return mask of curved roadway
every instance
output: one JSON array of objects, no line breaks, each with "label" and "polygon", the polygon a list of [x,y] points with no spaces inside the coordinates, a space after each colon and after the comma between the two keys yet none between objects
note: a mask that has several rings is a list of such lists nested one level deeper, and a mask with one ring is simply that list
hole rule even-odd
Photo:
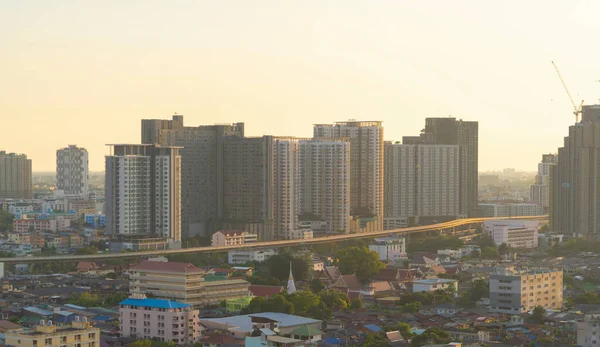
[{"label": "curved roadway", "polygon": [[112,253],[88,255],[74,255],[52,256],[0,258],[0,262],[7,264],[24,263],[42,263],[56,261],[81,261],[135,258],[151,256],[191,253],[206,253],[223,252],[238,249],[267,248],[274,248],[292,246],[337,242],[355,239],[368,238],[372,238],[394,234],[411,234],[437,230],[448,229],[465,225],[482,223],[487,220],[547,220],[549,216],[536,216],[516,217],[508,218],[504,217],[492,218],[472,218],[460,219],[447,222],[429,225],[395,229],[369,233],[335,235],[310,239],[269,241],[251,243],[247,244],[230,246],[219,246],[215,247],[209,246],[167,250],[159,250],[121,253]]}]

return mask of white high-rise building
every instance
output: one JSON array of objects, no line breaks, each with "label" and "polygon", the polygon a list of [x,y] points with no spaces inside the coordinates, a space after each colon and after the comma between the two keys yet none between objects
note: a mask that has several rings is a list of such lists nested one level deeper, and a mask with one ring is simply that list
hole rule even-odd
[{"label": "white high-rise building", "polygon": [[326,223],[326,233],[338,232],[349,233],[350,205],[350,142],[346,140],[313,139],[300,141],[298,165],[299,169],[298,176],[298,215],[311,215],[319,218]]},{"label": "white high-rise building", "polygon": [[386,141],[385,148],[386,167],[385,172],[385,216],[389,218],[434,217],[451,217],[460,215],[459,202],[459,185],[460,181],[459,172],[459,145],[404,144],[394,144]]},{"label": "white high-rise building", "polygon": [[57,156],[57,179],[56,186],[58,191],[63,191],[65,195],[74,195],[83,196],[87,195],[89,190],[88,183],[89,176],[88,161],[88,151],[84,148],[79,148],[75,145],[69,145],[68,147],[56,150]]},{"label": "white high-rise building", "polygon": [[162,147],[154,145],[111,145],[111,155],[106,156],[105,196],[106,229],[108,234],[115,236],[150,236],[163,237],[170,241],[181,242],[181,158],[179,154],[179,147]]},{"label": "white high-rise building", "polygon": [[298,221],[298,184],[297,180],[298,170],[298,158],[299,138],[285,137],[273,137],[273,151],[272,155],[273,165],[273,180],[274,224],[275,234],[278,239],[289,239],[288,234],[297,229]]},{"label": "white high-rise building", "polygon": [[350,201],[352,213],[357,214],[357,209],[361,215],[366,208],[377,217],[377,230],[383,230],[384,202],[384,148],[383,143],[384,133],[381,121],[359,121],[351,120],[346,122],[337,122],[333,124],[320,124],[314,125],[313,138],[348,138],[351,144],[350,177],[351,182]]},{"label": "white high-rise building", "polygon": [[550,174],[552,167],[557,164],[558,156],[554,154],[544,154],[542,160],[542,162],[538,163],[538,172],[536,176],[536,180],[535,184],[531,186],[530,191],[530,200],[534,203],[546,207],[550,207]]}]

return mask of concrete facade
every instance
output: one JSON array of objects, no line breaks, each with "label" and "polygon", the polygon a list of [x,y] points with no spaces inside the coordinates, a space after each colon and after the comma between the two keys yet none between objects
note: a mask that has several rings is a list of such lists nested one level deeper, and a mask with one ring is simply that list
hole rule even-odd
[{"label": "concrete facade", "polygon": [[75,145],[69,145],[68,147],[60,149],[56,151],[56,189],[63,191],[65,195],[74,196],[72,195],[83,196],[87,196],[89,189],[88,182],[89,178],[88,157],[88,151],[84,148],[79,148]]},{"label": "concrete facade", "polygon": [[563,302],[563,274],[562,270],[547,269],[532,269],[518,270],[506,268],[508,269],[498,269],[495,273],[491,273],[489,278],[490,298],[490,311],[511,314],[517,314],[531,311],[537,306],[541,306],[547,309],[552,309],[561,310]]},{"label": "concrete facade", "polygon": [[377,218],[377,230],[383,230],[384,204],[384,130],[381,121],[360,121],[350,120],[346,122],[337,122],[333,124],[320,124],[314,125],[313,138],[335,138],[339,139],[346,138],[350,140],[350,205],[352,210],[358,208],[368,208]]},{"label": "concrete facade", "polygon": [[0,198],[9,199],[32,199],[32,161],[24,154],[8,153],[4,151],[0,151]]},{"label": "concrete facade", "polygon": [[536,248],[538,245],[538,233],[539,221],[513,220],[489,220],[483,222],[483,230],[491,236],[497,246],[498,246],[504,243],[513,248]]},{"label": "concrete facade", "polygon": [[380,260],[385,261],[391,261],[396,260],[402,257],[406,257],[406,239],[402,237],[385,237],[383,238],[378,238],[374,239],[372,244],[369,245],[369,249],[378,253]]},{"label": "concrete facade", "polygon": [[158,144],[164,146],[178,146],[183,147],[180,151],[182,166],[181,178],[182,182],[182,230],[185,235],[193,236],[198,234],[208,235],[222,226],[215,225],[215,220],[222,214],[223,204],[223,139],[228,136],[244,136],[244,123],[238,123],[219,125],[191,126],[184,126],[184,117],[180,115],[174,115],[171,120],[146,119],[141,121],[142,144]]},{"label": "concrete facade", "polygon": [[199,341],[201,337],[201,327],[199,323],[199,311],[194,309],[190,305],[168,300],[160,299],[148,299],[141,295],[134,295],[120,303],[119,313],[120,331],[122,337],[135,337],[139,339],[156,339],[167,342],[173,342],[178,345],[189,344],[193,344]]},{"label": "concrete facade", "polygon": [[212,235],[211,244],[213,247],[218,246],[226,246],[239,245],[258,241],[257,235],[246,232],[233,230],[221,230],[223,231],[218,231]]},{"label": "concrete facade", "polygon": [[176,147],[163,147],[151,145],[112,145],[111,155],[106,156],[105,196],[106,233],[115,237],[126,236],[140,236],[157,235],[173,242],[181,242],[181,158]]},{"label": "concrete facade", "polygon": [[84,318],[75,317],[82,320],[74,321],[67,326],[58,327],[50,321],[46,322],[42,320],[33,330],[23,331],[7,331],[5,334],[5,344],[11,346],[28,347],[51,346],[67,346],[90,347],[100,347],[100,329],[92,327],[90,323]]}]

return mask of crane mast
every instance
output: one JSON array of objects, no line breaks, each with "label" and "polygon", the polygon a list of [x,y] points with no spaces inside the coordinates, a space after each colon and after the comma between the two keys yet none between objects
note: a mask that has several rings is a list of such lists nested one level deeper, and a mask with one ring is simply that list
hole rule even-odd
[{"label": "crane mast", "polygon": [[582,112],[582,108],[584,101],[582,100],[579,106],[579,107],[576,105],[568,89],[566,84],[563,79],[557,66],[553,60],[552,63],[564,88],[568,96],[573,108],[573,113],[575,116],[575,123],[577,124],[579,120],[579,116]]}]

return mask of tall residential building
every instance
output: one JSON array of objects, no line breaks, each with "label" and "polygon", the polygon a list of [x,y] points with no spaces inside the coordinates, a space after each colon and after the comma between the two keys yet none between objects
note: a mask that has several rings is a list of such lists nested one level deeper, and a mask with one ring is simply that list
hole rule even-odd
[{"label": "tall residential building", "polygon": [[377,217],[377,230],[383,230],[384,204],[384,133],[381,121],[357,121],[352,120],[345,122],[337,122],[333,124],[320,124],[314,125],[313,138],[348,138],[350,142],[350,201],[352,212],[367,209]]},{"label": "tall residential building", "polygon": [[563,302],[563,271],[551,269],[518,269],[502,268],[490,274],[489,282],[490,304],[490,311],[512,314],[519,314],[533,310],[537,306],[541,306],[548,310],[561,310]]},{"label": "tall residential building", "polygon": [[557,161],[557,155],[553,154],[543,154],[542,162],[538,163],[538,172],[536,176],[536,180],[534,184],[530,187],[530,201],[534,203],[545,207],[549,207],[550,197],[550,176],[551,168],[556,165]]},{"label": "tall residential building", "polygon": [[322,139],[300,140],[298,160],[298,216],[308,216],[317,217],[326,223],[326,233],[330,234],[336,232],[349,233],[350,205],[350,144],[348,140]]},{"label": "tall residential building", "polygon": [[478,201],[478,122],[458,120],[449,116],[448,118],[426,118],[426,123],[425,128],[419,136],[403,137],[403,144],[424,144],[455,145],[459,146],[460,155],[459,164],[460,175],[459,210],[461,215],[475,215]]},{"label": "tall residential building", "polygon": [[121,145],[111,145],[111,154],[106,156],[105,197],[106,232],[114,237],[129,236],[153,236],[162,237],[174,242],[181,242],[181,160],[178,147],[162,147],[154,145]]},{"label": "tall residential building", "polygon": [[138,294],[130,297],[121,302],[119,310],[120,318],[120,331],[122,337],[133,337],[139,339],[157,339],[161,341],[172,342],[179,345],[190,345],[199,341],[201,337],[201,327],[199,323],[199,310],[193,309],[191,305],[174,301],[163,299],[151,299],[147,298],[143,295]]},{"label": "tall residential building", "polygon": [[84,196],[88,194],[89,187],[88,186],[89,173],[88,164],[88,151],[84,148],[79,148],[75,145],[69,145],[68,147],[57,150],[57,179],[56,186],[58,190],[62,190],[67,195],[75,195]]},{"label": "tall residential building", "polygon": [[158,298],[174,300],[189,304],[196,308],[213,305],[218,305],[224,300],[243,298],[249,295],[249,283],[241,279],[237,279],[214,281],[205,281],[203,277],[204,271],[190,263],[152,261],[146,261],[129,267],[129,286],[130,294],[151,294]]},{"label": "tall residential building", "polygon": [[172,120],[162,120],[150,119],[142,120],[142,144],[158,144],[162,146],[178,146],[183,147],[180,151],[182,162],[182,229],[184,234],[191,236],[201,234],[206,236],[222,227],[218,222],[219,216],[223,214],[223,176],[223,139],[228,136],[244,136],[244,123],[238,123],[222,125],[194,126],[184,126],[183,116],[175,115]]},{"label": "tall residential building", "polygon": [[0,151],[0,198],[11,199],[32,199],[32,161],[24,154],[7,153],[4,151]]},{"label": "tall residential building", "polygon": [[569,136],[565,137],[563,147],[559,148],[557,165],[551,167],[550,184],[551,188],[550,199],[550,220],[552,230],[565,234],[581,235],[593,240],[600,239],[600,171],[596,168],[600,167],[600,105],[587,105],[582,107],[582,121],[569,127]]},{"label": "tall residential building", "polygon": [[93,327],[87,318],[76,317],[74,321],[68,325],[60,325],[62,326],[53,325],[51,321],[46,322],[42,319],[32,330],[21,330],[7,331],[5,334],[5,345],[10,346],[29,347],[52,346],[68,346],[91,347],[100,347],[100,329]]},{"label": "tall residential building", "polygon": [[459,207],[460,187],[460,148],[456,145],[408,144],[394,144],[385,142],[385,217],[392,219],[402,218],[443,217],[457,217],[460,213]]}]

